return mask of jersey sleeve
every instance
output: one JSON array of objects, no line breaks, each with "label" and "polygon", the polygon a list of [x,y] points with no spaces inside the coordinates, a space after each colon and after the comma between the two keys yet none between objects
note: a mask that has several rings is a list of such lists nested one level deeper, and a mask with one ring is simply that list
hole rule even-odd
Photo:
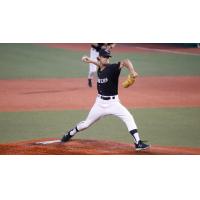
[{"label": "jersey sleeve", "polygon": [[120,72],[121,70],[120,66],[120,62],[113,64],[112,67],[113,71]]}]

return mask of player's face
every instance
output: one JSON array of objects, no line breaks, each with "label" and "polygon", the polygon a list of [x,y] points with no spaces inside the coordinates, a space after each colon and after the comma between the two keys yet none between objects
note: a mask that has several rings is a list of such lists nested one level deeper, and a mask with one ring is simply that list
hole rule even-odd
[{"label": "player's face", "polygon": [[109,63],[109,57],[99,57],[100,63],[104,65]]}]

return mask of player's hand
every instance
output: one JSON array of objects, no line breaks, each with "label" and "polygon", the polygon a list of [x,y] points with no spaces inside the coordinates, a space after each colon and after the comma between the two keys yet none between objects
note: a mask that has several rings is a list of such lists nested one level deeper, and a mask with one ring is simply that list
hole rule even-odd
[{"label": "player's hand", "polygon": [[86,63],[90,63],[91,61],[89,57],[87,56],[83,56],[81,59],[82,61]]},{"label": "player's hand", "polygon": [[136,78],[137,76],[138,78],[138,73],[134,71],[132,74],[129,74]]}]

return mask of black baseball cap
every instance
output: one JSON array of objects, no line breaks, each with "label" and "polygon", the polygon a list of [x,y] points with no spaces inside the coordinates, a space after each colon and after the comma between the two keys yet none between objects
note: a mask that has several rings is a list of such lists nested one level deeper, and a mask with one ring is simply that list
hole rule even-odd
[{"label": "black baseball cap", "polygon": [[110,51],[105,49],[101,49],[99,53],[100,58],[101,57],[103,57],[107,58],[112,57],[111,54],[111,52]]}]

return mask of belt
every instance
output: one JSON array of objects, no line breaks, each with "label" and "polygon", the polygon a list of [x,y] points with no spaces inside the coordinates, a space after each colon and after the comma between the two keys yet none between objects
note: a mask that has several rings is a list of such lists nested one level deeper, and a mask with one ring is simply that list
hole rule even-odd
[{"label": "belt", "polygon": [[115,96],[103,96],[99,95],[100,98],[104,100],[108,100],[115,99]]}]

